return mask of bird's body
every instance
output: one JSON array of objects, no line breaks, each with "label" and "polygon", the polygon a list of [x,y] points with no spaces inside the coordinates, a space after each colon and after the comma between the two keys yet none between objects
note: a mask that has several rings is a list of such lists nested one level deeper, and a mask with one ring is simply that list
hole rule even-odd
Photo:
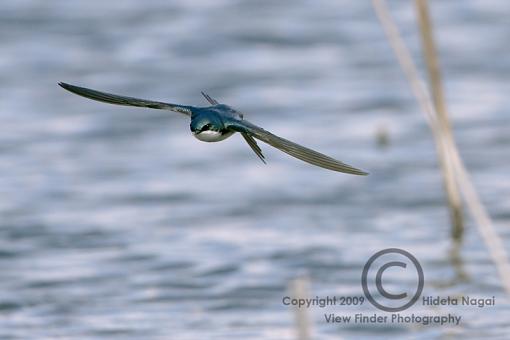
[{"label": "bird's body", "polygon": [[190,129],[195,138],[205,142],[216,142],[221,141],[239,132],[258,157],[265,163],[265,158],[254,137],[294,157],[311,164],[327,169],[335,171],[358,175],[366,175],[367,173],[330,157],[277,136],[245,120],[243,114],[227,105],[219,103],[214,99],[202,92],[204,96],[211,105],[207,107],[197,107],[160,102],[116,95],[63,83],[58,83],[62,87],[71,92],[87,98],[112,104],[143,107],[173,111],[181,113],[190,117]]},{"label": "bird's body", "polygon": [[235,131],[229,130],[225,124],[229,119],[242,118],[232,112],[229,112],[226,105],[219,104],[208,107],[196,108],[191,116],[190,129],[194,136],[198,139],[205,142],[216,142],[221,141],[233,135]]}]

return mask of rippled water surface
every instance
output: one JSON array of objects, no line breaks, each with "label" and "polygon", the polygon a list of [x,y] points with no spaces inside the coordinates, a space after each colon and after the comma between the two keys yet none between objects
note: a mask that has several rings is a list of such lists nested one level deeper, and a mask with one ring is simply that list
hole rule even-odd
[{"label": "rippled water surface", "polygon": [[[462,314],[461,325],[386,324],[352,325],[325,323],[324,313],[377,313],[368,303],[359,308],[312,308],[308,310],[316,339],[385,337],[392,338],[506,338],[510,330],[508,303],[482,240],[470,221],[459,261],[452,261],[449,223],[431,135],[404,79],[368,1],[121,1],[57,1],[3,0],[0,17],[0,339],[52,338],[295,339],[294,310],[281,304],[291,280],[304,275],[310,279],[310,296],[361,295],[360,275],[365,262],[373,253],[388,247],[404,248],[419,258],[426,276],[424,295],[451,295],[496,296],[496,306],[489,308],[415,306],[405,313]],[[455,2],[431,1],[449,107],[462,155],[506,245],[510,250],[509,146],[510,4],[503,1],[468,0]],[[238,135],[220,143],[202,143],[190,136],[189,121],[178,114],[102,104],[71,95],[55,85],[59,80],[117,93],[193,105],[206,105],[200,90],[244,112],[247,118],[267,129],[371,172],[369,177],[348,176],[312,167],[262,144],[268,163],[265,167]],[[413,7],[407,1],[392,1],[391,9],[418,61],[422,65]],[[378,148],[376,135],[386,130],[390,145]]]}]

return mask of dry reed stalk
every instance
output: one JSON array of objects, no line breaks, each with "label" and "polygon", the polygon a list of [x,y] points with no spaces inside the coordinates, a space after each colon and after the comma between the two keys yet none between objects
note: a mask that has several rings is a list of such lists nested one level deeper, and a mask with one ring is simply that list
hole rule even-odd
[{"label": "dry reed stalk", "polygon": [[[415,0],[416,7],[422,41],[422,45],[429,77],[430,88],[434,105],[436,110],[438,121],[437,125],[443,138],[454,139],[449,119],[444,95],[438,58],[433,35],[432,24],[430,18],[427,0]],[[460,242],[462,239],[464,228],[462,209],[462,203],[460,197],[458,185],[454,176],[453,165],[447,157],[447,152],[440,153],[439,162],[442,169],[444,186],[446,192],[448,205],[450,210],[450,215],[452,227],[452,235],[453,239]]]},{"label": "dry reed stalk", "polygon": [[[297,334],[297,340],[311,340],[311,323],[309,319],[308,312],[306,308],[302,308],[295,306],[294,308],[295,314],[295,318]],[[290,282],[290,291],[293,298],[301,299],[305,299],[309,298],[309,279],[306,277],[300,277],[295,279]]]},{"label": "dry reed stalk", "polygon": [[410,53],[402,39],[399,31],[389,12],[385,0],[372,0],[373,6],[384,30],[400,64],[409,82],[413,92],[424,113],[435,140],[438,153],[444,153],[446,158],[451,162],[454,175],[463,198],[471,214],[475,221],[480,233],[497,268],[503,288],[510,294],[510,266],[505,248],[501,239],[495,230],[491,219],[481,201],[474,185],[459,154],[458,149],[451,135],[446,134],[439,121],[438,115],[427,90],[419,75]]}]

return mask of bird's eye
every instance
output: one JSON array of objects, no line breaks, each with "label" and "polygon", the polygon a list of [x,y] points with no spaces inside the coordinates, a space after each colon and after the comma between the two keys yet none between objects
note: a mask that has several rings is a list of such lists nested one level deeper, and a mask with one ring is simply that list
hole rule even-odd
[{"label": "bird's eye", "polygon": [[201,129],[201,131],[206,131],[210,130],[211,126],[211,124],[208,124],[204,125]]}]

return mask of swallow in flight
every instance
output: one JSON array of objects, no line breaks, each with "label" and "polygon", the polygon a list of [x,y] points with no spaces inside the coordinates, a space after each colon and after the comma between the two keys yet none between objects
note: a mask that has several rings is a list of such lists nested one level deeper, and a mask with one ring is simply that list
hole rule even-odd
[{"label": "swallow in flight", "polygon": [[265,159],[260,148],[257,144],[256,139],[266,143],[294,157],[310,164],[334,171],[357,175],[368,175],[363,171],[325,155],[275,135],[256,125],[244,119],[243,114],[229,106],[218,102],[202,91],[202,94],[211,106],[198,107],[161,102],[116,95],[60,82],[61,87],[75,94],[94,100],[112,104],[167,110],[177,112],[187,116],[191,119],[190,127],[192,134],[201,141],[208,142],[216,142],[221,141],[231,136],[236,132],[240,133],[247,143],[263,163]]}]

